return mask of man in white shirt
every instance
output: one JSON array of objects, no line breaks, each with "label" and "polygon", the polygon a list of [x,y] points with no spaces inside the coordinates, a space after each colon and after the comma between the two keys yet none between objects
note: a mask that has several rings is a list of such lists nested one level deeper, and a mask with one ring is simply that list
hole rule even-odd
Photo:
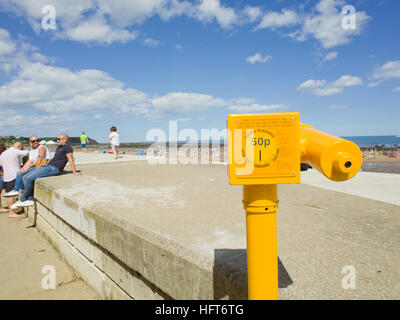
[{"label": "man in white shirt", "polygon": [[[14,187],[16,177],[18,172],[21,168],[22,157],[23,157],[29,154],[29,150],[23,150],[23,146],[21,142],[17,142],[12,147],[5,151],[0,155],[0,166],[2,166],[4,175],[3,174],[3,179],[5,186],[5,191],[8,192],[12,191]],[[14,210],[10,207],[14,204],[14,198],[9,197],[7,200],[8,207],[10,208],[9,217],[12,218],[20,218],[21,215],[16,214]]]},{"label": "man in white shirt", "polygon": [[[29,140],[31,146],[31,150],[29,152],[29,158],[25,164],[24,164],[23,168],[18,171],[15,182],[13,190],[5,194],[4,197],[16,197],[23,193],[22,192],[24,188],[23,179],[24,175],[30,172],[35,169],[36,163],[39,159],[44,159],[46,164],[50,159],[50,153],[46,146],[39,144],[39,139],[37,135],[32,135]],[[33,197],[29,199],[33,201]]]}]

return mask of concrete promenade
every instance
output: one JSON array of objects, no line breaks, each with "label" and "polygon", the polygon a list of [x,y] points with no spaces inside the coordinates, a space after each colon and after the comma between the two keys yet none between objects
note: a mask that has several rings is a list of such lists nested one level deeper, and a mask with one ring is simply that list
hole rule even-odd
[{"label": "concrete promenade", "polygon": [[[70,175],[42,180],[42,190],[53,190],[60,196],[47,201],[45,195],[39,196],[56,211],[63,207],[62,201],[71,201],[84,211],[89,211],[75,223],[69,215],[62,217],[99,244],[125,263],[167,296],[180,299],[189,298],[201,299],[246,298],[246,253],[244,213],[241,202],[241,186],[229,186],[225,165],[150,165],[142,160],[115,165],[109,164],[83,165],[79,166],[85,174],[82,178]],[[396,175],[377,174],[369,188],[364,182],[352,187],[359,196],[304,184],[279,186],[280,207],[278,213],[278,249],[280,265],[280,299],[318,299],[399,298],[400,286],[399,255],[400,206],[390,203],[396,196]],[[343,267],[353,265],[357,273],[356,290],[342,289]],[[386,188],[386,203],[367,198],[375,196],[381,188]],[[305,181],[316,183],[315,169],[302,174]],[[360,178],[366,174],[360,171]],[[339,182],[336,188],[341,191]]]},{"label": "concrete promenade", "polygon": [[358,196],[361,197],[389,203],[397,205],[400,205],[400,175],[398,174],[367,172],[360,172],[350,180],[339,183],[327,179],[316,170],[310,170],[302,173],[302,183],[325,189]]},{"label": "concrete promenade", "polygon": [[[110,163],[122,163],[136,161],[142,161],[146,159],[146,156],[142,155],[121,154],[119,158],[114,160],[114,154],[104,154],[100,152],[74,152],[74,159],[77,165],[85,164],[89,164]],[[161,157],[154,157],[158,159]]]},{"label": "concrete promenade", "polygon": [[[109,157],[99,161],[99,155],[75,153],[78,168],[84,172],[83,176],[64,175],[39,180],[35,193],[39,206],[38,229],[47,236],[80,275],[104,298],[169,299],[245,299],[247,295],[245,215],[242,205],[241,187],[228,185],[226,166],[220,165],[151,165],[136,158],[118,162]],[[400,206],[397,202],[400,175],[360,172],[354,180],[333,184],[313,170],[302,173],[302,185],[279,185],[280,206],[278,212],[279,299],[400,299],[400,251]],[[22,228],[23,221],[9,221],[4,214],[0,225],[6,229],[13,225],[19,228],[11,233],[22,242],[44,241],[35,230]],[[343,289],[342,283],[347,265],[356,270],[355,289]],[[16,267],[20,261],[17,254],[7,259],[9,265]],[[84,290],[76,299],[93,297]],[[35,240],[27,240],[27,231],[35,235]],[[28,297],[17,291],[15,297]],[[104,282],[99,286],[96,279]]]}]

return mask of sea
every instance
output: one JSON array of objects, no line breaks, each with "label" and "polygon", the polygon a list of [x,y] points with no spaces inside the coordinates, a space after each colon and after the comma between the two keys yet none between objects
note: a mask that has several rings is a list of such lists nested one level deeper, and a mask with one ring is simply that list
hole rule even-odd
[{"label": "sea", "polygon": [[377,145],[379,146],[384,145],[385,147],[392,148],[400,147],[400,135],[389,135],[387,136],[353,136],[341,137],[344,139],[350,140],[356,144],[360,147],[373,147]]}]

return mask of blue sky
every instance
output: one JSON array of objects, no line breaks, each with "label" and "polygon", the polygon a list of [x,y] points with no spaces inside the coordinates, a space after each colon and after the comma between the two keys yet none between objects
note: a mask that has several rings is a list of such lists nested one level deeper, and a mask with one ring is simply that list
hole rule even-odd
[{"label": "blue sky", "polygon": [[[261,112],[300,112],[301,122],[313,125],[317,128],[339,136],[376,135],[400,135],[400,82],[399,1],[368,0],[348,1],[335,0],[301,1],[279,0],[260,1],[184,0],[145,0],[128,1],[116,0],[40,0],[34,1],[0,0],[0,135],[26,135],[53,136],[62,131],[76,137],[82,130],[100,142],[107,138],[109,126],[117,125],[122,142],[144,141],[148,130],[159,128],[168,131],[169,120],[178,120],[178,129],[191,128],[200,133],[200,129],[225,128],[227,114]],[[346,4],[355,8],[355,29],[344,28],[341,22],[353,21],[341,11]],[[55,29],[44,30],[42,22],[49,26],[48,11],[41,12],[44,5],[51,5],[56,10]]]}]

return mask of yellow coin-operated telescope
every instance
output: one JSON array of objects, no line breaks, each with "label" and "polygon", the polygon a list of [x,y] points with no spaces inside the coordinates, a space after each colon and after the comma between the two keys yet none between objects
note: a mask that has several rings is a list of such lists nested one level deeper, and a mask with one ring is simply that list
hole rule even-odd
[{"label": "yellow coin-operated telescope", "polygon": [[270,114],[242,114],[228,115],[227,125],[228,129],[228,151],[229,163],[228,167],[229,183],[233,185],[243,185],[243,204],[246,214],[248,289],[249,299],[263,300],[278,299],[278,266],[276,213],[278,206],[277,184],[300,184],[300,173],[301,163],[307,163],[333,181],[344,181],[350,179],[360,170],[362,163],[362,154],[359,148],[354,143],[317,130],[312,127],[299,123],[299,113],[272,113]]}]

